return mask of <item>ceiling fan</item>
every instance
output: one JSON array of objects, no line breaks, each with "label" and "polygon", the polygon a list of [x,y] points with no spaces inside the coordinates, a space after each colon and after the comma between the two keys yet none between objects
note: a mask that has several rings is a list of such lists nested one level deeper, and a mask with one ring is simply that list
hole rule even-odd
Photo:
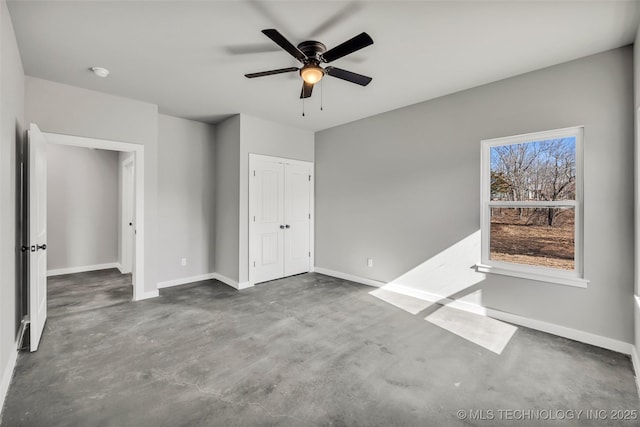
[{"label": "ceiling fan", "polygon": [[324,75],[327,75],[364,86],[368,85],[372,81],[371,77],[366,76],[332,66],[321,67],[321,63],[328,63],[343,57],[372,44],[373,40],[368,34],[364,32],[327,51],[325,44],[312,40],[300,42],[297,47],[292,44],[280,33],[274,29],[264,29],[263,33],[283,49],[303,64],[301,68],[291,67],[255,73],[245,74],[246,78],[253,78],[298,71],[303,81],[300,98],[307,98],[311,96],[314,84],[320,81]]}]

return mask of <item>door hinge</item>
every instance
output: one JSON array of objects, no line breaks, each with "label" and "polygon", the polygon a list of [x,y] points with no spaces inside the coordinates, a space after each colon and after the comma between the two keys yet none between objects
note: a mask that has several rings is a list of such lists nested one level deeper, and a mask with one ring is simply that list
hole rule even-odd
[{"label": "door hinge", "polygon": [[309,251],[308,256],[311,257],[311,252],[310,253]]},{"label": "door hinge", "polygon": [[309,212],[308,217],[310,219],[311,219],[311,215]]},{"label": "door hinge", "polygon": [[253,265],[254,268],[256,266],[256,262],[254,260]]},{"label": "door hinge", "polygon": [[253,221],[255,222],[256,221],[256,217],[254,215],[253,217]]},{"label": "door hinge", "polygon": [[256,172],[254,169],[253,174],[254,178],[256,176]]},{"label": "door hinge", "polygon": [[308,180],[311,181],[311,175],[308,175]]}]

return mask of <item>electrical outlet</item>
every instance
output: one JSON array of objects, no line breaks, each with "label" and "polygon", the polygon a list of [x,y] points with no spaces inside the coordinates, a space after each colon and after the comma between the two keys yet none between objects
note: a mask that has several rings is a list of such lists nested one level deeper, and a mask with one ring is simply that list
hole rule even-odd
[{"label": "electrical outlet", "polygon": [[369,267],[373,267],[373,259],[371,258],[367,258],[367,266]]},{"label": "electrical outlet", "polygon": [[183,267],[187,265],[187,258],[182,258],[181,261],[181,266],[183,266]]}]

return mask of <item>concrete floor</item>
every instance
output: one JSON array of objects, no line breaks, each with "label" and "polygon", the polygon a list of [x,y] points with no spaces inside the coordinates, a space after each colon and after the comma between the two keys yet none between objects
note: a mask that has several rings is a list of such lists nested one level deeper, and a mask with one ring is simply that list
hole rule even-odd
[{"label": "concrete floor", "polygon": [[[109,303],[84,310],[79,304],[65,304],[73,309],[49,318],[38,353],[21,353],[5,405],[2,426],[405,426],[514,425],[503,410],[551,411],[584,410],[580,420],[549,421],[547,425],[637,425],[587,416],[586,410],[638,410],[639,404],[631,363],[627,356],[520,327],[500,356],[424,320],[424,313],[413,315],[368,294],[372,288],[317,274],[307,274],[263,284],[240,292],[213,280],[162,290],[159,298],[134,303],[104,299]],[[458,410],[466,411],[467,420],[458,419]],[[84,275],[81,281],[89,286],[92,275]],[[545,425],[540,421],[528,421],[521,425]]]},{"label": "concrete floor", "polygon": [[131,284],[131,274],[122,274],[116,269],[102,270],[49,277],[47,282],[48,300],[48,319],[55,317],[103,308],[108,306],[130,302],[133,295],[133,288]]}]

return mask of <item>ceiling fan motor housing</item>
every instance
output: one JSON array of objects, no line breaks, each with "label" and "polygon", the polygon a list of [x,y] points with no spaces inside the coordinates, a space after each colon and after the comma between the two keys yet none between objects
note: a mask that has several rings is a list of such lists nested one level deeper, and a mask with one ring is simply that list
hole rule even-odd
[{"label": "ceiling fan motor housing", "polygon": [[297,48],[306,55],[310,62],[319,63],[321,60],[321,55],[327,50],[325,45],[321,42],[315,41],[309,40],[311,41],[305,41],[298,44]]}]

